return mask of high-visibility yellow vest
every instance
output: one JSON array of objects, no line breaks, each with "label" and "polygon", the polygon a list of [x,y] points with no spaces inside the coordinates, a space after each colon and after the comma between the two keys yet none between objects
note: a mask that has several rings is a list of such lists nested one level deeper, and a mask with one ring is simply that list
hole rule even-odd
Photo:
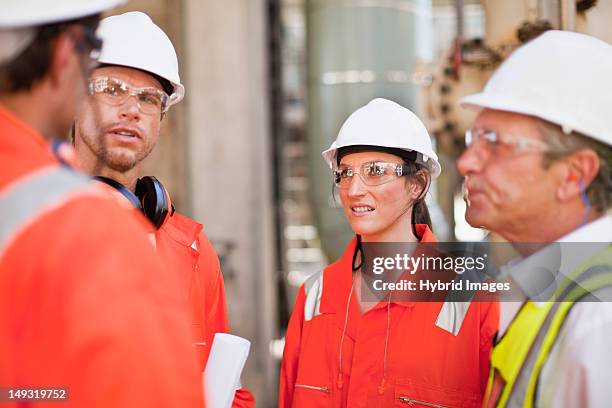
[{"label": "high-visibility yellow vest", "polygon": [[584,262],[569,275],[575,277],[560,285],[554,296],[555,301],[547,302],[541,306],[529,301],[524,304],[506,332],[494,347],[491,357],[491,366],[484,406],[489,407],[531,407],[535,406],[536,391],[539,375],[565,319],[574,304],[589,293],[612,285],[612,245],[608,246]]}]

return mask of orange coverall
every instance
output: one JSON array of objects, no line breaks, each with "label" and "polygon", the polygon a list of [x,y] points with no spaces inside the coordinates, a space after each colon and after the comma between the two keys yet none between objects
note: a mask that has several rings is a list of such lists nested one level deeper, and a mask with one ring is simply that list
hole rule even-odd
[{"label": "orange coverall", "polygon": [[[362,315],[354,295],[348,303],[352,285],[352,260],[356,242],[354,238],[340,259],[327,267],[321,276],[322,290],[316,311],[307,321],[304,309],[312,310],[316,297],[308,297],[304,285],[300,287],[287,331],[281,370],[279,407],[401,407],[480,407],[487,380],[492,340],[498,324],[498,305],[494,303],[471,303],[457,336],[435,325],[436,319],[442,308],[442,302],[412,302],[383,300]],[[436,238],[425,225],[417,225],[417,231],[421,237],[421,242],[435,242]],[[385,359],[385,345],[388,341],[387,355]]]},{"label": "orange coverall", "polygon": [[[119,206],[114,198],[88,182],[83,175],[83,186],[48,203],[10,230],[16,216],[32,205],[39,205],[44,198],[40,191],[25,189],[27,198],[2,213],[0,227],[0,359],[0,387],[20,387],[68,388],[68,402],[60,405],[67,407],[203,407],[202,385],[191,342],[185,302],[179,298],[179,283],[159,268],[157,255],[144,233],[144,219],[136,219]],[[60,167],[48,144],[34,129],[0,106],[0,204],[7,202],[7,197],[15,197],[16,188],[40,174],[56,174]],[[27,406],[56,406],[57,403],[29,402]],[[70,179],[79,179],[77,175],[69,170],[62,171]],[[8,402],[0,406],[26,406],[21,403]]]},{"label": "orange coverall", "polygon": [[[159,255],[165,262],[169,269],[178,273],[184,293],[188,293],[188,300],[191,311],[193,342],[194,347],[197,351],[200,371],[204,371],[215,333],[228,333],[229,329],[223,277],[217,255],[209,240],[204,233],[202,225],[176,211],[155,233],[156,244]],[[244,388],[239,388],[236,393],[232,406],[243,408],[254,407],[255,400],[252,394]]]}]

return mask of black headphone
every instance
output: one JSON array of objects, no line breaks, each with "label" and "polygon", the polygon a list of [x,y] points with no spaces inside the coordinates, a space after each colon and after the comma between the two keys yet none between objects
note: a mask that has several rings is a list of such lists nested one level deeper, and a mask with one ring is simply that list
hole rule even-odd
[{"label": "black headphone", "polygon": [[175,209],[170,200],[169,194],[160,181],[152,176],[146,176],[137,180],[135,191],[134,193],[126,187],[115,180],[101,176],[93,176],[94,179],[105,183],[111,186],[117,190],[131,202],[137,209],[141,210],[148,220],[158,229],[174,214]]}]

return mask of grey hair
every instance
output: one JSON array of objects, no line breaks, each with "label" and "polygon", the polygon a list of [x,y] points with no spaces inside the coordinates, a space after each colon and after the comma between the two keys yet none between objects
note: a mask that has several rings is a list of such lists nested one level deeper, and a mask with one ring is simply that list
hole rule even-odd
[{"label": "grey hair", "polygon": [[544,154],[544,165],[546,169],[555,161],[568,156],[582,149],[588,149],[593,151],[597,154],[599,161],[599,172],[586,189],[586,193],[591,205],[602,211],[606,211],[612,207],[612,147],[585,135],[574,131],[568,134],[565,133],[561,127],[553,123],[538,119],[537,126],[544,142],[553,150]]}]

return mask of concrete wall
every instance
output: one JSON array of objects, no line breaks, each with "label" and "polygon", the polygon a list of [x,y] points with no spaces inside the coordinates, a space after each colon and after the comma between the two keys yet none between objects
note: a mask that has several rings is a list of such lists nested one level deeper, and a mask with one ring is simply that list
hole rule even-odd
[{"label": "concrete wall", "polygon": [[276,314],[275,267],[273,263],[273,242],[271,190],[271,162],[268,130],[266,44],[266,2],[261,0],[183,0],[183,30],[186,60],[185,72],[188,83],[187,124],[190,177],[189,188],[194,217],[204,222],[206,231],[217,247],[224,262],[230,322],[235,332],[253,341],[247,372],[242,381],[255,392],[259,406],[271,406],[276,397],[276,369],[269,356],[269,342],[275,334]]}]

